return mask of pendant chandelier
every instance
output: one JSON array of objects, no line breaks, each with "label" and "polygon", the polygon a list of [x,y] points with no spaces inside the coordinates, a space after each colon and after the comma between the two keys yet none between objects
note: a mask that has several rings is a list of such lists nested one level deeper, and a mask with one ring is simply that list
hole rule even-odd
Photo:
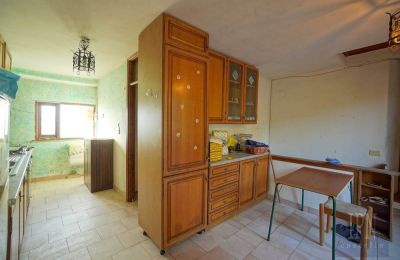
[{"label": "pendant chandelier", "polygon": [[95,58],[92,52],[88,50],[90,41],[87,37],[82,37],[79,46],[78,50],[74,52],[73,57],[73,71],[78,75],[79,75],[81,71],[86,72],[89,77],[93,73],[95,73]]},{"label": "pendant chandelier", "polygon": [[386,13],[390,16],[389,27],[389,36],[388,45],[392,47],[398,47],[399,44],[400,46],[400,9],[391,14],[392,13]]}]

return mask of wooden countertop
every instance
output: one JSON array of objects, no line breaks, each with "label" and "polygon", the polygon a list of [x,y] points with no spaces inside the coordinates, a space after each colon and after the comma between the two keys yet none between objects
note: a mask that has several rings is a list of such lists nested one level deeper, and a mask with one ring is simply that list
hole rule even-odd
[{"label": "wooden countertop", "polygon": [[[211,167],[218,166],[231,163],[239,162],[239,161],[251,159],[260,157],[264,156],[268,156],[268,153],[258,154],[251,154],[243,152],[233,152],[228,155],[223,156],[223,159],[220,161],[214,162],[210,162],[209,165]],[[228,156],[232,157],[232,159],[227,159]]]}]

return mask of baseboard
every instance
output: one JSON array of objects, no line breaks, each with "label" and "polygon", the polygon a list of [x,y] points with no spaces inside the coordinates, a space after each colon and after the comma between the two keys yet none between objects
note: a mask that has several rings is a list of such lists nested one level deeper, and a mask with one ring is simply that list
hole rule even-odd
[{"label": "baseboard", "polygon": [[33,182],[37,182],[53,180],[62,179],[66,179],[79,178],[83,177],[83,175],[77,174],[62,174],[58,175],[45,176],[37,177],[31,177],[31,181]]}]

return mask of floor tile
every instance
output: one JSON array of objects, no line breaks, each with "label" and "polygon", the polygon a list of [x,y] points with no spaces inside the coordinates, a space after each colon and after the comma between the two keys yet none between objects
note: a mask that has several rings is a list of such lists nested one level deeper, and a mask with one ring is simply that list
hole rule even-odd
[{"label": "floor tile", "polygon": [[236,236],[232,236],[221,243],[220,247],[226,251],[226,252],[239,259],[244,259],[256,246]]},{"label": "floor tile", "polygon": [[171,254],[175,259],[180,260],[188,259],[186,260],[193,259],[197,259],[206,254],[206,251],[194,243],[190,240],[186,240],[171,248],[167,253]]},{"label": "floor tile", "polygon": [[117,237],[124,247],[127,248],[135,245],[139,243],[148,239],[147,237],[143,235],[143,230],[139,227],[135,228],[118,234]]},{"label": "floor tile", "polygon": [[136,246],[131,247],[124,250],[116,254],[112,257],[113,259],[114,260],[129,260],[136,259],[145,260],[152,259],[151,255],[140,245],[136,245]]},{"label": "floor tile", "polygon": [[96,230],[89,230],[91,231],[82,232],[68,237],[67,240],[68,246],[70,251],[75,251],[79,249],[84,248],[88,246],[97,242],[101,241],[101,239],[99,235]]},{"label": "floor tile", "polygon": [[210,231],[204,232],[201,234],[196,234],[193,236],[191,238],[192,241],[206,251],[210,251],[221,244],[224,240],[224,238],[223,238],[213,231],[211,229]]},{"label": "floor tile", "polygon": [[235,257],[228,253],[223,249],[222,248],[217,246],[217,247],[214,248],[209,252],[200,258],[202,260],[236,260],[239,259]]},{"label": "floor tile", "polygon": [[123,225],[121,221],[118,221],[107,224],[97,228],[96,229],[102,239],[104,239],[109,237],[114,236],[127,231],[127,228]]},{"label": "floor tile", "polygon": [[213,232],[224,238],[228,238],[240,230],[236,227],[226,222],[224,222],[211,229]]},{"label": "floor tile", "polygon": [[113,256],[114,255],[121,251],[123,248],[122,244],[119,241],[116,237],[113,237],[106,239],[95,243],[88,246],[88,250],[92,260],[102,259]]},{"label": "floor tile", "polygon": [[255,249],[251,252],[251,254],[261,260],[276,259],[283,260],[288,259],[290,255],[286,252],[273,246],[269,243],[266,241],[264,241]]}]

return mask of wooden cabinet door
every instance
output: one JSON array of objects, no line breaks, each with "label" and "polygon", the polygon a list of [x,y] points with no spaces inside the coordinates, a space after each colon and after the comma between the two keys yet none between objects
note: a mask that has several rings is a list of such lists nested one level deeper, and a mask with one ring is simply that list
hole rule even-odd
[{"label": "wooden cabinet door", "polygon": [[164,244],[167,246],[179,240],[183,239],[200,230],[204,229],[206,225],[207,203],[207,170],[203,170],[182,174],[171,177],[164,178],[164,204]]},{"label": "wooden cabinet door", "polygon": [[268,191],[268,175],[269,161],[268,157],[262,157],[257,160],[257,163],[255,173],[255,196],[258,197],[264,194]]},{"label": "wooden cabinet door", "polygon": [[227,92],[227,104],[226,108],[227,110],[227,114],[226,121],[233,123],[241,123],[243,118],[243,97],[244,93],[243,89],[244,69],[244,64],[241,63],[232,59],[228,59]]},{"label": "wooden cabinet door", "polygon": [[247,65],[246,64],[245,75],[244,108],[244,119],[245,123],[256,123],[257,121],[258,94],[258,70],[254,67]]},{"label": "wooden cabinet door", "polygon": [[167,46],[166,48],[166,72],[167,111],[166,115],[167,129],[167,139],[165,145],[167,149],[166,153],[167,171],[194,169],[206,168],[208,163],[207,156],[207,135],[208,131],[206,98],[207,86],[207,59]]},{"label": "wooden cabinet door", "polygon": [[208,83],[208,89],[207,93],[208,99],[207,98],[208,108],[208,119],[209,123],[223,123],[225,118],[225,100],[226,78],[226,60],[225,56],[215,52],[209,51],[209,61],[208,65],[209,70]]},{"label": "wooden cabinet door", "polygon": [[239,201],[241,206],[246,203],[252,201],[254,198],[254,172],[256,160],[249,160],[247,161],[241,162],[240,168],[240,172],[239,193]]}]

